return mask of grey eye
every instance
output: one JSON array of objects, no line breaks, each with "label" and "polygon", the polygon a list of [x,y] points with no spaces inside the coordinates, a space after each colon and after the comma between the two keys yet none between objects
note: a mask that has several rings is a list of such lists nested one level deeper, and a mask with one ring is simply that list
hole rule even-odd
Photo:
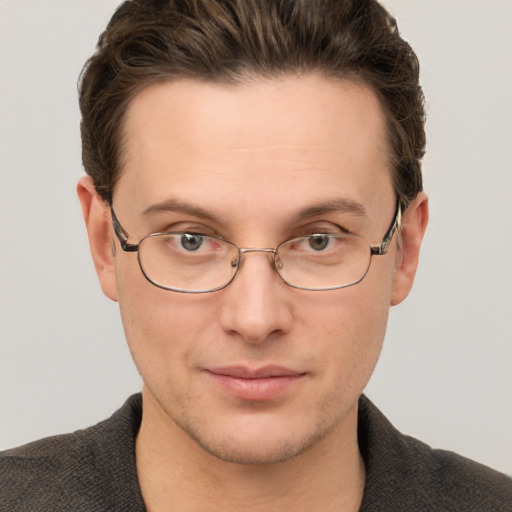
[{"label": "grey eye", "polygon": [[308,238],[308,241],[309,245],[313,250],[317,251],[321,251],[325,249],[329,244],[330,238],[328,235],[316,235]]},{"label": "grey eye", "polygon": [[199,235],[191,234],[183,234],[180,238],[181,245],[185,250],[190,251],[195,251],[199,249],[203,243],[203,236]]}]

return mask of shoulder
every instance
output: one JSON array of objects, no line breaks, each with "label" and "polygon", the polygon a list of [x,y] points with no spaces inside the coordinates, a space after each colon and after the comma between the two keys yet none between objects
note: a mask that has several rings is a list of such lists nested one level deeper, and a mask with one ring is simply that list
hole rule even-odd
[{"label": "shoulder", "polygon": [[20,447],[6,451],[0,454],[0,505],[2,510],[24,510],[34,506],[37,511],[38,502],[43,503],[48,499],[54,500],[62,498],[55,491],[60,488],[72,492],[76,489],[79,481],[79,474],[84,470],[80,447],[83,439],[88,437],[87,431],[72,434],[57,436],[45,439]]},{"label": "shoulder", "polygon": [[488,467],[448,451],[434,449],[422,442],[398,432],[368,399],[363,396],[360,403],[359,426],[360,447],[367,466],[367,482],[363,504],[363,512],[391,510],[395,512],[404,510],[439,511],[477,511],[510,512],[512,508],[512,479]]},{"label": "shoulder", "polygon": [[[51,437],[0,453],[0,511],[5,512],[26,510],[41,511],[69,510],[89,512],[109,509],[109,504],[115,496],[118,504],[130,500],[142,502],[138,490],[135,465],[134,442],[137,428],[141,421],[137,419],[138,404],[140,397],[135,396],[128,400],[125,405],[110,418],[92,427],[69,434]],[[126,509],[116,507],[116,510],[138,510],[127,505]]]},{"label": "shoulder", "polygon": [[406,459],[411,464],[411,471],[425,500],[430,500],[434,495],[444,510],[452,510],[481,511],[488,510],[508,512],[512,511],[512,482],[511,478],[486,466],[452,452],[444,450],[435,449],[415,439],[404,435],[404,442],[409,448]]}]

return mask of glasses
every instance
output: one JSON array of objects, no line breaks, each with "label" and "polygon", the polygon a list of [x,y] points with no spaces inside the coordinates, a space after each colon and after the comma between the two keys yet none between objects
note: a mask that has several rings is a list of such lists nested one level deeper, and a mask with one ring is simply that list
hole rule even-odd
[{"label": "glasses", "polygon": [[281,243],[275,248],[241,248],[224,239],[192,232],[153,233],[144,237],[136,244],[127,243],[129,236],[119,222],[111,205],[111,213],[114,231],[124,252],[138,252],[138,260],[142,273],[149,282],[158,287],[167,290],[186,293],[207,293],[223,289],[232,282],[240,268],[245,254],[253,252],[263,252],[269,255],[275,269],[283,281],[289,286],[303,290],[318,291],[338,289],[354,285],[363,280],[369,269],[372,256],[384,255],[388,252],[393,235],[401,226],[401,208],[398,201],[394,217],[380,245],[373,245],[364,237],[354,234],[337,234],[321,233],[292,238]]}]

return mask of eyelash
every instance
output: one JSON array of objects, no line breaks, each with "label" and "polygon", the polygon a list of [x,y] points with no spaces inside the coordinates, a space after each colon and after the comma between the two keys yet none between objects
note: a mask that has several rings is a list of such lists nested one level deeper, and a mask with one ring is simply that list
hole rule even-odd
[{"label": "eyelash", "polygon": [[309,236],[315,234],[351,234],[351,231],[338,224],[329,223],[329,226],[321,225],[310,225],[303,229],[297,230],[303,234],[297,236]]}]

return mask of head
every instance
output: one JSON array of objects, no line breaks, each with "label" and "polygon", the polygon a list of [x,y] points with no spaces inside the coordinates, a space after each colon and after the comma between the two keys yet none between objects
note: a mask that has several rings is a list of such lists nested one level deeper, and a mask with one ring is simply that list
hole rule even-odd
[{"label": "head", "polygon": [[[148,1],[136,0],[123,3],[100,38],[98,52],[85,65],[80,88],[84,166],[89,176],[78,184],[97,274],[106,295],[119,302],[129,346],[145,384],[145,418],[219,458],[237,462],[274,462],[296,456],[337,432],[353,432],[357,400],[372,373],[382,346],[389,306],[403,300],[411,288],[427,216],[426,200],[422,193],[420,161],[424,150],[424,114],[416,56],[399,35],[393,19],[377,2],[328,0],[186,0]],[[267,252],[246,253],[235,280],[227,287],[210,293],[190,294],[160,289],[144,279],[135,254],[122,251],[112,229],[110,204],[132,243],[153,232],[185,231],[226,239],[243,248],[273,248],[285,240],[314,233],[358,234],[377,245],[391,225],[397,200],[404,213],[400,247],[395,234],[387,254],[374,257],[365,278],[354,286],[326,291],[297,290],[282,281]]]}]

